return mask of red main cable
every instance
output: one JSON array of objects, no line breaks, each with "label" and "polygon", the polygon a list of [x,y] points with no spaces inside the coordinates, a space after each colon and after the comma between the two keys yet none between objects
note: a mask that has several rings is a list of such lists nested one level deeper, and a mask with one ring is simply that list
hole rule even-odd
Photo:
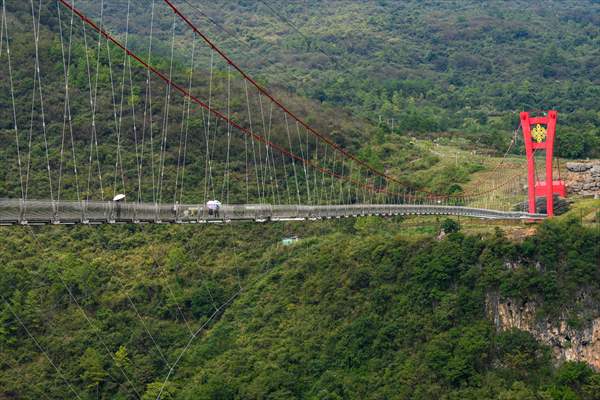
[{"label": "red main cable", "polygon": [[[399,196],[400,192],[392,192],[385,188],[377,188],[373,185],[369,185],[355,180],[351,177],[338,174],[311,161],[297,155],[255,133],[248,129],[243,127],[220,112],[210,107],[204,102],[190,93],[184,88],[174,82],[161,72],[143,60],[103,29],[97,25],[89,18],[66,0],[59,0],[62,4],[74,13],[83,21],[134,59],[140,64],[183,95],[243,133],[289,157],[338,179],[346,180],[353,184],[373,192]],[[203,34],[168,0],[163,0],[199,35],[232,66],[246,79],[281,108],[285,112],[311,132],[316,135],[342,153],[376,174],[386,179],[402,185],[402,182],[379,171],[349,153],[327,138],[321,135],[288,110],[265,90],[261,87],[232,61]],[[472,195],[465,194],[458,195],[441,195],[422,190],[417,192],[427,194],[429,199],[458,198],[473,198],[493,191],[505,185],[507,181],[489,190]]]},{"label": "red main cable", "polygon": [[[274,103],[283,111],[314,135],[318,137],[326,143],[347,157],[356,162],[370,171],[386,180],[402,185],[399,180],[376,169],[364,161],[362,161],[310,126],[293,113],[265,89],[261,86],[230,58],[201,31],[177,8],[171,0],[163,0],[173,11],[177,15],[199,36],[231,66],[240,73],[243,78],[249,82]],[[460,196],[442,195],[423,190],[418,191],[424,193],[432,198],[467,197],[466,193]]]},{"label": "red main cable", "polygon": [[249,82],[274,103],[283,111],[299,123],[312,134],[318,137],[323,141],[344,155],[367,169],[377,175],[382,177],[387,180],[400,184],[402,183],[395,178],[388,175],[383,172],[376,169],[364,161],[361,160],[338,145],[330,139],[317,131],[298,117],[273,96],[264,88],[261,86],[243,70],[204,34],[169,0],[163,0],[173,11],[176,14],[198,35],[231,66],[235,69]]},{"label": "red main cable", "polygon": [[340,179],[346,180],[356,185],[377,193],[387,193],[387,190],[381,188],[379,189],[372,185],[368,185],[357,181],[348,176],[344,176],[340,175],[335,172],[316,164],[310,160],[307,160],[251,131],[236,123],[225,115],[209,106],[204,102],[187,91],[186,89],[174,82],[164,74],[143,60],[103,29],[97,25],[89,18],[66,0],[59,0],[61,3],[75,14],[85,23],[125,52],[129,56],[136,60],[140,64],[183,95],[213,114],[217,117],[239,130],[243,133],[289,157],[299,161],[333,177]]}]

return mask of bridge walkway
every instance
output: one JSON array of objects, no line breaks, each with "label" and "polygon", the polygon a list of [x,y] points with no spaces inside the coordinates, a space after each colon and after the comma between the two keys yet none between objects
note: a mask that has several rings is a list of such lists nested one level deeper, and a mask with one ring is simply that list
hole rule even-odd
[{"label": "bridge walkway", "polygon": [[437,215],[460,216],[494,220],[499,219],[518,220],[543,219],[547,215],[513,211],[502,211],[451,205],[381,204],[317,205],[282,205],[260,204],[222,205],[218,214],[212,213],[202,204],[163,204],[103,201],[60,201],[38,200],[0,199],[0,225],[82,224],[141,223],[199,223],[241,221],[252,221],[256,222],[277,221],[312,220],[375,215],[380,216],[407,215]]}]

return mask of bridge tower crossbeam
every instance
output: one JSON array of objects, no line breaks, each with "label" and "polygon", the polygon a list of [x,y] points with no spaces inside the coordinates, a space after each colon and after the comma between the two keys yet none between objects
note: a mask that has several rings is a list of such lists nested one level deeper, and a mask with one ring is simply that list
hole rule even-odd
[{"label": "bridge tower crossbeam", "polygon": [[[533,117],[527,112],[520,112],[520,118],[524,139],[526,151],[528,174],[528,203],[529,213],[536,213],[536,196],[546,196],[546,214],[550,217],[554,216],[553,203],[553,195],[558,194],[559,196],[566,197],[566,189],[564,181],[560,180],[553,180],[553,156],[557,117],[557,111],[551,109],[546,116]],[[535,152],[538,150],[545,150],[545,180],[541,181],[537,179],[536,175],[535,160]]]}]

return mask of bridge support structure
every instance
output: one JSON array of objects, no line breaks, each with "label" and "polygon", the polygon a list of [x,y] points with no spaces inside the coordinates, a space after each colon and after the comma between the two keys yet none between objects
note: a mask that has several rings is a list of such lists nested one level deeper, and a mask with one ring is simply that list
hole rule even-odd
[{"label": "bridge support structure", "polygon": [[[553,195],[558,194],[559,196],[566,197],[566,188],[563,180],[553,180],[553,155],[557,118],[557,111],[549,110],[546,116],[533,117],[527,112],[520,112],[520,122],[523,133],[526,151],[528,174],[528,208],[529,213],[536,213],[536,196],[546,196],[546,214],[550,217],[554,216],[553,203]],[[537,179],[535,163],[535,152],[538,150],[545,150],[545,180],[541,181]]]},{"label": "bridge support structure", "polygon": [[224,204],[220,207],[218,215],[209,211],[205,204],[166,204],[129,202],[117,205],[115,201],[69,201],[4,199],[0,198],[0,225],[90,224],[141,223],[190,223],[220,223],[234,221],[253,221],[257,222],[276,221],[292,221],[326,219],[375,215],[380,216],[407,215],[451,215],[496,220],[523,220],[544,219],[547,215],[513,211],[502,211],[459,206],[411,204],[353,204],[331,205],[282,205],[260,204]]}]

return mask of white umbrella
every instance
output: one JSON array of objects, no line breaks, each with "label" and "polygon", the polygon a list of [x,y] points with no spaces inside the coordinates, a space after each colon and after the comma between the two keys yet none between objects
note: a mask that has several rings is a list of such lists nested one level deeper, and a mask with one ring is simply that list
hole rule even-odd
[{"label": "white umbrella", "polygon": [[206,204],[209,209],[216,209],[220,207],[221,206],[221,202],[217,200],[208,200]]}]

